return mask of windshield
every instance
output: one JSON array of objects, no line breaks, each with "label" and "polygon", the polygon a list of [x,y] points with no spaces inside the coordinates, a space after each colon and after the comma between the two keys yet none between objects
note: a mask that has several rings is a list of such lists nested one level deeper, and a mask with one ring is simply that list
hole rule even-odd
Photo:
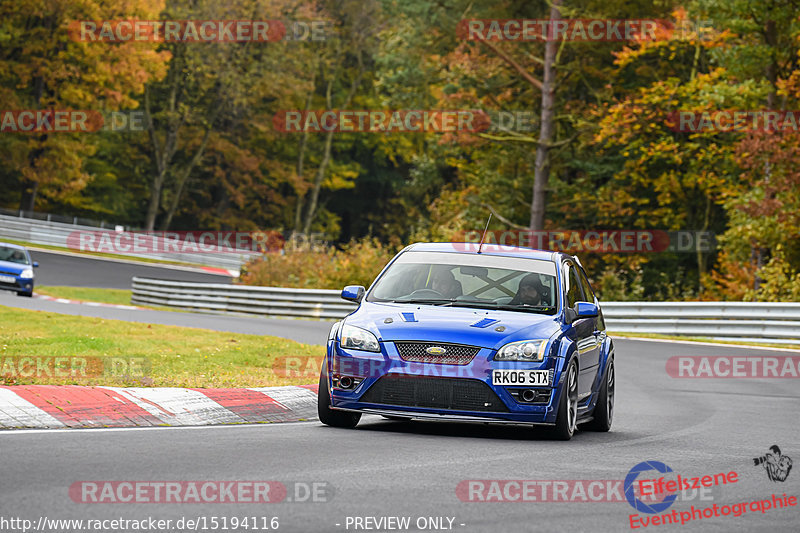
[{"label": "windshield", "polygon": [[22,264],[30,264],[26,253],[20,249],[0,246],[0,261],[4,261]]},{"label": "windshield", "polygon": [[450,253],[408,251],[402,254],[387,270],[375,284],[367,298],[370,302],[392,302],[508,310],[552,314],[556,314],[558,298],[554,262],[534,259]]}]

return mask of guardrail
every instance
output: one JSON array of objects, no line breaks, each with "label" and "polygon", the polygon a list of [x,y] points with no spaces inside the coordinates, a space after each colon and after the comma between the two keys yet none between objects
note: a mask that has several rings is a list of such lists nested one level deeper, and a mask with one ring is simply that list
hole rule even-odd
[{"label": "guardrail", "polygon": [[800,303],[736,302],[602,302],[601,305],[607,328],[612,331],[628,333],[644,333],[687,336],[746,341],[754,341],[787,344],[800,344]]},{"label": "guardrail", "polygon": [[[114,227],[102,229],[97,227],[42,220],[37,220],[0,214],[0,238],[19,240],[35,244],[40,244],[61,247],[69,250],[68,237],[75,232],[83,232],[114,231]],[[146,258],[203,265],[239,271],[242,264],[251,258],[261,254],[247,250],[240,253],[147,253],[126,254],[121,251],[113,251],[117,255],[123,255],[135,258]],[[154,237],[155,241],[161,238]]]},{"label": "guardrail", "polygon": [[301,289],[171,281],[134,277],[131,303],[135,304],[156,305],[218,313],[233,312],[270,316],[327,319],[337,319],[345,316],[357,307],[357,305],[341,300],[339,290]]},{"label": "guardrail", "polygon": [[[646,333],[787,344],[800,344],[800,303],[726,302],[603,302],[601,305],[608,330],[623,333]],[[180,282],[135,277],[133,281],[132,303],[163,306],[217,313],[233,312],[268,316],[325,319],[340,319],[355,309],[356,305],[340,299],[339,290],[301,289]]]}]

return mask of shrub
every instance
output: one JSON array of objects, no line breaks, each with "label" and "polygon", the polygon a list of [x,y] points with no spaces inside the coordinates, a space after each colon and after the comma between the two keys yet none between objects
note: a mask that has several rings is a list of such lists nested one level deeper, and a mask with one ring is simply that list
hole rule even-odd
[{"label": "shrub", "polygon": [[302,288],[331,289],[340,289],[347,285],[360,285],[369,286],[386,263],[392,258],[396,251],[391,247],[380,243],[377,239],[366,238],[359,241],[352,241],[340,249],[332,248],[317,252],[287,250],[284,254],[267,254],[250,262],[243,267],[240,282],[247,285]]}]

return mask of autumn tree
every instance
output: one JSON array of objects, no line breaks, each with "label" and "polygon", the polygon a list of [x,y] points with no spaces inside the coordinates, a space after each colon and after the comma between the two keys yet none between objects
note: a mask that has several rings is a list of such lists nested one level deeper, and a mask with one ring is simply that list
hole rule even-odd
[{"label": "autumn tree", "polygon": [[[163,77],[168,54],[158,52],[152,44],[128,42],[111,45],[81,41],[69,30],[76,21],[113,19],[123,13],[134,18],[152,19],[159,13],[162,3],[154,0],[61,2],[57,0],[13,0],[0,3],[0,37],[0,103],[3,110],[90,110],[107,112],[122,109],[136,109],[137,103],[135,97],[143,91],[145,82]],[[84,162],[95,153],[95,139],[85,133],[39,132],[28,134],[3,134],[0,149],[4,156],[2,165],[5,183],[17,185],[5,188],[18,191],[20,210],[32,211],[40,205],[82,205],[81,192],[93,178],[84,168]]]}]

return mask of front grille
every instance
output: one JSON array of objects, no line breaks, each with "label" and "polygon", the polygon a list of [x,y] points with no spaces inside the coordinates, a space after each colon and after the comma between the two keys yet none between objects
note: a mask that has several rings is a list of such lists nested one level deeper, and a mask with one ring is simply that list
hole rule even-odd
[{"label": "front grille", "polygon": [[507,412],[508,408],[485,382],[472,379],[455,378],[388,376],[381,377],[362,397],[360,402],[394,406],[417,407],[463,411]]},{"label": "front grille", "polygon": [[[396,347],[401,358],[405,361],[412,362],[433,363],[459,365],[464,365],[469,364],[479,351],[479,347],[445,343],[423,342],[396,342]],[[435,347],[444,349],[446,353],[440,354],[430,354],[425,350]]]}]

